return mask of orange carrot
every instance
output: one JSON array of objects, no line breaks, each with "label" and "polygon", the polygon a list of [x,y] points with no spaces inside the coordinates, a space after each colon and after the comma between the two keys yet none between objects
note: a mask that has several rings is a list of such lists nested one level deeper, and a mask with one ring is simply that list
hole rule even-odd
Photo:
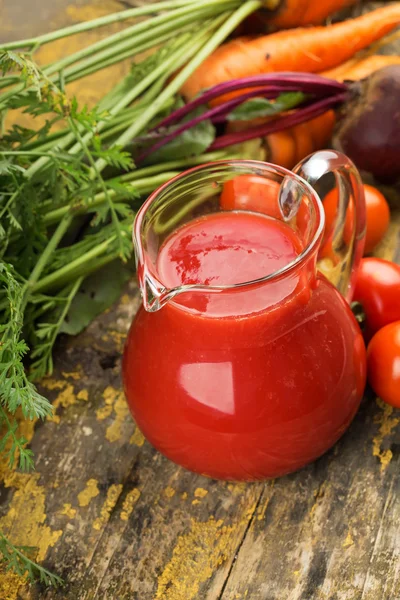
[{"label": "orange carrot", "polygon": [[296,145],[291,129],[286,130],[270,134],[265,139],[267,154],[266,161],[285,167],[289,169],[293,168],[296,163]]},{"label": "orange carrot", "polygon": [[295,164],[310,154],[314,151],[314,144],[311,131],[313,125],[309,123],[305,122],[298,125],[292,128],[292,134],[294,138],[296,146],[296,151]]},{"label": "orange carrot", "polygon": [[325,0],[321,1],[299,0],[283,0],[280,4],[277,10],[270,14],[266,11],[260,11],[260,15],[265,25],[280,29],[287,29],[302,26],[322,24],[324,20],[332,14],[342,9],[355,3],[358,0]]},{"label": "orange carrot", "polygon": [[[338,23],[327,27],[301,28],[279,32],[253,39],[245,38],[235,39],[221,46],[205,60],[180,89],[186,99],[191,99],[200,91],[222,82],[267,72],[288,71],[320,72],[338,66],[358,52],[380,38],[400,24],[400,2],[395,2],[354,19]],[[219,102],[226,100],[226,96],[219,98]]]},{"label": "orange carrot", "polygon": [[[309,127],[310,134],[313,140],[313,145],[314,151],[325,148],[331,139],[336,122],[335,112],[331,110],[305,123],[305,125]],[[305,157],[299,157],[298,160],[300,160]]]},{"label": "orange carrot", "polygon": [[372,55],[362,59],[352,59],[333,69],[319,73],[322,75],[338,81],[351,80],[358,80],[366,78],[376,71],[387,66],[395,64],[400,64],[400,56],[390,55]]},{"label": "orange carrot", "polygon": [[[305,123],[300,124],[287,130],[268,135],[265,140],[268,154],[267,161],[292,169],[295,165],[309,154],[327,147],[331,139],[335,123],[335,116],[334,111],[328,111],[322,115]],[[288,137],[291,137],[292,141],[291,152],[289,150],[290,146],[288,142]]]}]

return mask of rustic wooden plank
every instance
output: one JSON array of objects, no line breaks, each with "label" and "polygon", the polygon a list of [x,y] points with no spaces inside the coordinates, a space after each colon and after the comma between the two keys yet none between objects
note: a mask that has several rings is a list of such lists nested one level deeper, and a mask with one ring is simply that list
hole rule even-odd
[{"label": "rustic wooden plank", "polygon": [[[130,449],[133,427],[118,413],[119,358],[115,367],[103,369],[101,365],[111,365],[121,349],[121,340],[138,303],[134,285],[116,309],[96,321],[78,341],[80,367],[76,363],[76,343],[70,342],[59,357],[65,378],[45,383],[49,387],[68,386],[54,390],[61,423],[49,423],[39,428],[33,440],[41,486],[45,490],[47,522],[52,533],[62,531],[62,535],[48,551],[48,564],[54,566],[69,579],[63,591],[46,593],[45,598],[155,598],[176,599],[277,598],[279,594],[288,599],[324,598],[362,598],[361,593],[377,598],[376,590],[390,580],[397,595],[396,559],[386,562],[386,577],[376,576],[374,569],[381,569],[382,551],[396,557],[396,508],[393,491],[398,485],[398,448],[397,419],[390,408],[377,407],[371,397],[367,400],[348,433],[330,453],[301,472],[272,483],[235,486],[198,477],[177,468],[152,450],[137,434]],[[400,219],[398,215],[379,253],[388,258],[393,254],[393,242],[398,236]],[[81,390],[88,390],[88,400],[76,401]],[[391,534],[385,532],[387,518],[391,524]],[[70,391],[71,384],[75,390],[71,400]]]},{"label": "rustic wooden plank", "polygon": [[[384,527],[385,506],[398,485],[398,456],[388,466],[373,454],[380,427],[393,418],[376,406],[370,397],[364,404],[351,428],[333,450],[314,465],[295,475],[275,483],[273,494],[268,496],[264,522],[253,521],[221,600],[252,597],[270,600],[281,597],[290,600],[350,600],[362,598],[367,574],[371,560],[382,560],[382,552],[398,555],[399,529],[379,542],[379,550],[375,545]],[[368,598],[387,600],[400,598],[396,566],[386,559],[384,575],[381,570],[379,577],[370,579]],[[380,594],[388,576],[393,579],[396,594],[388,595]],[[381,441],[386,446],[398,443],[399,434],[395,432]],[[249,562],[254,566],[250,571]]]},{"label": "rustic wooden plank", "polygon": [[[36,473],[9,472],[1,465],[0,506],[0,526],[17,543],[38,546],[38,559],[67,579],[62,590],[46,590],[39,585],[26,587],[23,580],[11,574],[0,574],[0,600],[124,600],[400,600],[399,561],[399,434],[399,412],[377,404],[370,392],[348,432],[328,454],[298,473],[272,482],[253,484],[232,484],[205,479],[178,468],[152,449],[131,421],[121,392],[120,359],[125,334],[140,301],[133,281],[114,308],[94,322],[82,336],[60,343],[55,375],[43,385],[57,407],[54,421],[23,426],[36,456]],[[400,261],[400,211],[393,214],[391,229],[376,254]],[[87,6],[69,2],[71,8],[65,21],[93,16]],[[92,101],[105,82],[100,78],[88,93]],[[92,3],[106,11],[109,2]],[[54,23],[64,22],[61,14],[54,17]],[[394,202],[399,193],[389,190]],[[54,52],[64,52],[61,44]]]}]

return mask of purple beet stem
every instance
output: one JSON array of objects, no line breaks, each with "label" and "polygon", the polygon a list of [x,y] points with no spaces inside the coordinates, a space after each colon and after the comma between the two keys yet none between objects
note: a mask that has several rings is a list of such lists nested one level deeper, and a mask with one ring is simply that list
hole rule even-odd
[{"label": "purple beet stem", "polygon": [[215,98],[237,90],[252,87],[258,87],[267,86],[276,89],[277,93],[290,91],[289,86],[296,91],[315,94],[321,93],[326,95],[330,92],[343,92],[347,90],[347,85],[321,76],[304,73],[280,72],[280,73],[268,74],[244,78],[230,81],[219,84],[207,90],[200,96],[174,112],[158,124],[156,128],[165,127],[178,121],[199,106],[203,105]]},{"label": "purple beet stem", "polygon": [[[211,119],[215,122],[221,122],[235,108],[250,98],[257,97],[274,98],[283,92],[297,91],[318,96],[326,96],[321,100],[317,100],[289,115],[285,115],[272,120],[264,126],[250,129],[246,131],[221,136],[215,140],[208,150],[213,150],[235,144],[281,130],[311,119],[321,114],[335,105],[344,101],[349,86],[321,76],[302,73],[289,73],[269,74],[235,80],[216,85],[191,102],[173,112],[150,131],[157,137],[162,136],[156,143],[142,152],[136,159],[137,164],[185,131],[207,119]],[[164,134],[159,130],[175,123],[187,115],[196,108],[205,104],[217,97],[241,89],[254,87],[254,89],[243,94],[218,106],[208,110],[178,127],[168,134]]]},{"label": "purple beet stem", "polygon": [[303,109],[300,109],[291,114],[276,118],[263,126],[258,126],[245,131],[225,135],[218,137],[207,150],[210,151],[241,143],[245,141],[268,135],[275,132],[289,128],[317,117],[336,105],[344,102],[347,97],[347,93],[340,93],[316,102]]},{"label": "purple beet stem", "polygon": [[[185,131],[193,127],[199,123],[208,119],[214,120],[218,117],[220,121],[225,120],[227,115],[235,108],[247,100],[254,97],[275,98],[278,94],[282,92],[282,88],[258,88],[211,109],[186,122],[168,134],[159,133],[163,138],[144,151],[137,157],[136,162],[141,161],[154,152]],[[152,133],[156,133],[161,127],[165,127],[164,122],[161,122],[156,129],[152,129]],[[290,88],[285,88],[285,91],[300,91],[292,85]],[[146,135],[144,138],[137,138],[137,140],[146,139]]]}]

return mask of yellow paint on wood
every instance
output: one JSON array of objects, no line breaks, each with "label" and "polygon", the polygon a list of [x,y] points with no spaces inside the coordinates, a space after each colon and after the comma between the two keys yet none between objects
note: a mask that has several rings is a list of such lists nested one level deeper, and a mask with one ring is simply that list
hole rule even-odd
[{"label": "yellow paint on wood", "polygon": [[133,488],[127,495],[123,503],[122,509],[120,515],[120,520],[127,521],[132,512],[134,507],[136,503],[140,497],[140,492],[137,488]]},{"label": "yellow paint on wood", "polygon": [[[79,400],[88,401],[88,394],[87,390],[81,390],[76,396],[74,386],[70,383],[64,382],[63,388],[59,393],[56,398],[53,402],[53,406],[54,412],[53,416],[49,417],[48,420],[56,423],[60,423],[60,417],[57,413],[57,409],[60,407],[67,408],[74,405],[78,403]],[[59,387],[52,389],[60,389]]]},{"label": "yellow paint on wood", "polygon": [[195,493],[194,491],[194,496],[197,498],[203,498],[208,494],[208,490],[201,488],[196,488]]},{"label": "yellow paint on wood", "polygon": [[12,571],[0,570],[0,598],[3,600],[17,600],[19,597],[18,593],[21,588],[25,586],[27,579],[26,577],[22,577]]},{"label": "yellow paint on wood", "polygon": [[92,499],[99,495],[98,482],[96,479],[89,479],[86,484],[85,489],[81,491],[78,495],[78,500],[79,506],[84,507],[89,505]]},{"label": "yellow paint on wood", "polygon": [[115,331],[110,331],[109,334],[110,336],[114,341],[118,350],[122,351],[124,347],[126,338],[126,334],[125,332]]},{"label": "yellow paint on wood", "polygon": [[96,413],[97,420],[101,421],[105,419],[111,415],[113,410],[113,406],[118,397],[121,392],[117,390],[112,386],[108,386],[103,392],[104,406],[97,410]]},{"label": "yellow paint on wood", "polygon": [[145,439],[143,435],[137,426],[136,426],[135,430],[129,441],[130,445],[135,445],[139,447],[142,447],[145,441]]},{"label": "yellow paint on wood", "polygon": [[119,392],[118,396],[113,406],[115,414],[115,418],[112,424],[107,428],[105,436],[108,441],[112,443],[117,441],[121,438],[122,434],[122,429],[123,425],[127,418],[129,414],[129,409],[123,392]]},{"label": "yellow paint on wood", "polygon": [[77,400],[76,396],[74,392],[74,388],[72,384],[68,384],[64,390],[59,393],[57,397],[53,403],[55,409],[61,406],[65,408],[76,404]]},{"label": "yellow paint on wood", "polygon": [[11,541],[16,545],[28,545],[38,548],[37,559],[40,563],[45,558],[48,548],[54,546],[62,534],[62,530],[53,530],[46,524],[45,501],[45,488],[39,484],[40,473],[20,473],[15,471],[6,473],[4,477],[4,484],[6,488],[15,488],[15,492],[9,504],[7,514],[0,519],[0,530],[10,537]]},{"label": "yellow paint on wood", "polygon": [[374,418],[375,423],[380,424],[380,427],[377,435],[373,438],[372,447],[372,452],[374,456],[378,457],[381,463],[381,472],[385,471],[391,461],[393,455],[391,449],[383,450],[382,448],[382,444],[386,436],[390,435],[395,427],[400,423],[400,419],[398,418],[391,417],[394,408],[378,399],[377,402],[378,405],[383,411]]},{"label": "yellow paint on wood", "polygon": [[81,389],[77,395],[77,399],[80,400],[84,401],[88,401],[89,397],[88,394],[88,390],[86,389]]},{"label": "yellow paint on wood", "polygon": [[351,534],[350,530],[349,530],[346,538],[342,546],[344,547],[342,548],[347,548],[353,545],[354,545],[354,541]]},{"label": "yellow paint on wood", "polygon": [[22,412],[19,410],[16,415],[18,423],[18,435],[24,436],[28,443],[33,439],[35,425],[39,419],[26,419],[22,416]]},{"label": "yellow paint on wood", "polygon": [[66,378],[70,378],[76,381],[80,380],[82,378],[83,374],[82,366],[80,365],[78,365],[75,371],[69,372],[62,372],[63,377]]},{"label": "yellow paint on wood", "polygon": [[114,343],[115,348],[118,352],[122,352],[125,344],[126,337],[126,333],[114,330],[110,330],[108,333],[102,336],[102,341],[107,343],[112,342]]},{"label": "yellow paint on wood", "polygon": [[121,5],[111,0],[107,1],[96,0],[96,4],[79,6],[74,4],[67,7],[66,14],[73,22],[82,22],[95,19],[117,11],[121,9]]},{"label": "yellow paint on wood", "polygon": [[238,482],[240,483],[231,484],[230,482],[227,486],[229,491],[233,493],[234,495],[238,496],[243,494],[246,490],[246,484]]},{"label": "yellow paint on wood", "polygon": [[64,515],[70,518],[71,519],[75,517],[77,512],[76,509],[72,508],[72,505],[68,503],[66,504],[64,504],[62,509],[61,509],[59,513],[60,515]]},{"label": "yellow paint on wood", "polygon": [[42,387],[50,391],[59,389],[60,390],[65,388],[68,384],[66,381],[62,380],[58,380],[50,378],[45,378],[40,381]]},{"label": "yellow paint on wood", "polygon": [[114,421],[108,427],[105,434],[106,439],[112,443],[117,441],[121,438],[123,425],[129,414],[129,409],[123,392],[109,385],[103,392],[104,405],[96,411],[96,417],[99,422],[111,416],[114,410],[115,416]]},{"label": "yellow paint on wood", "polygon": [[107,523],[110,517],[112,509],[114,508],[122,491],[123,487],[122,484],[114,484],[109,487],[107,492],[107,496],[105,501],[101,509],[100,517],[96,519],[93,523],[93,529],[99,530],[103,528]]},{"label": "yellow paint on wood", "polygon": [[154,600],[194,600],[201,597],[199,593],[201,584],[211,578],[215,571],[226,559],[232,552],[237,543],[237,539],[233,534],[234,526],[224,526],[222,520],[215,520],[212,516],[208,521],[202,522],[192,519],[190,530],[179,537],[173,551],[172,557],[159,577],[157,590]]},{"label": "yellow paint on wood", "polygon": [[163,494],[168,498],[172,498],[175,494],[176,493],[174,489],[172,487],[168,486],[164,489]]},{"label": "yellow paint on wood", "polygon": [[96,413],[96,417],[98,421],[100,421],[104,420],[111,415],[112,411],[112,405],[106,405],[95,411],[97,412]]},{"label": "yellow paint on wood", "polygon": [[257,512],[257,520],[260,521],[264,519],[265,518],[265,514],[269,504],[270,498],[268,498],[265,502],[258,507]]}]

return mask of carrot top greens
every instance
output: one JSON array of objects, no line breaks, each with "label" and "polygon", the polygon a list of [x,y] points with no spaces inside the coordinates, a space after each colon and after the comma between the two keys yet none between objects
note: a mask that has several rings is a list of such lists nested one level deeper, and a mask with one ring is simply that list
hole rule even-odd
[{"label": "carrot top greens", "polygon": [[[245,17],[261,5],[257,0],[206,0],[199,5],[197,0],[171,0],[134,8],[37,37],[0,45],[0,205],[0,421],[3,432],[0,449],[6,455],[10,468],[33,468],[33,455],[18,427],[17,410],[27,419],[44,418],[52,413],[51,403],[37,391],[32,382],[53,371],[53,348],[59,332],[77,333],[116,299],[131,270],[132,246],[130,232],[135,211],[147,194],[185,168],[205,161],[232,156],[224,152],[203,154],[209,143],[198,144],[196,151],[174,160],[169,159],[147,167],[136,168],[127,144],[167,114],[176,104],[176,93],[189,75],[235,28]],[[41,46],[57,39],[116,22],[151,15],[151,19],[129,22],[123,30],[41,68],[35,63],[35,53]],[[127,58],[133,58],[131,72],[90,110],[66,93],[66,85]],[[46,584],[58,584],[59,579],[32,561],[29,549],[15,546],[0,533],[0,551],[7,566],[32,579],[38,577]],[[19,109],[32,117],[32,127],[6,126],[5,116]],[[145,59],[137,57],[152,48],[158,49]]]}]

